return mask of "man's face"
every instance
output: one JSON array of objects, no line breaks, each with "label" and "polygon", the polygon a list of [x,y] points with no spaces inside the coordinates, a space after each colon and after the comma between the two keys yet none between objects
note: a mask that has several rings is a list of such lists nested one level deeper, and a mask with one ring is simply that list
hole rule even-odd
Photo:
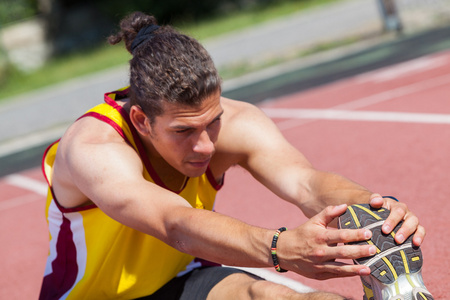
[{"label": "man's face", "polygon": [[220,101],[220,93],[215,93],[207,98],[198,106],[182,106],[178,104],[163,103],[164,114],[156,117],[151,129],[150,140],[158,155],[174,168],[183,174],[190,177],[196,177],[202,175],[206,170],[211,158],[215,151],[215,145],[221,126],[221,118],[223,111]]}]

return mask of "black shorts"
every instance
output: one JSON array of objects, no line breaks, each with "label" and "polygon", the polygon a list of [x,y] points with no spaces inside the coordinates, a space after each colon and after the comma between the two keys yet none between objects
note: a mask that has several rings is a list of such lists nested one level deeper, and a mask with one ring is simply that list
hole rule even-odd
[{"label": "black shorts", "polygon": [[253,277],[258,278],[257,276],[238,269],[226,267],[215,266],[211,267],[202,267],[194,270],[182,276],[174,278],[152,295],[140,298],[139,300],[205,300],[212,288],[222,280],[228,276],[233,274],[240,273],[247,274]]}]

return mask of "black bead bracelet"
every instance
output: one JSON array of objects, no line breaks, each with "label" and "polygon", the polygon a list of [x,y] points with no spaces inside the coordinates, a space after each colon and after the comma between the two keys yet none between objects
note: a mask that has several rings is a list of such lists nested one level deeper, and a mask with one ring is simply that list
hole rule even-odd
[{"label": "black bead bracelet", "polygon": [[281,232],[285,231],[288,229],[285,227],[280,227],[275,233],[273,237],[271,248],[271,254],[273,262],[274,267],[277,272],[287,272],[287,270],[281,268],[279,265],[277,254],[277,244],[278,238]]}]

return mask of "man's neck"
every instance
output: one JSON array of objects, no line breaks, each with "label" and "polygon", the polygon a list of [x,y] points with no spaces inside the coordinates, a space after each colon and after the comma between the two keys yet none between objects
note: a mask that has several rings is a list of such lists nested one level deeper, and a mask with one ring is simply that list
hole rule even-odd
[{"label": "man's neck", "polygon": [[154,170],[161,180],[170,190],[175,191],[180,191],[184,186],[188,178],[188,177],[181,173],[169,164],[158,154],[156,150],[150,142],[145,139],[145,137],[140,136],[146,154],[149,159],[151,165]]}]

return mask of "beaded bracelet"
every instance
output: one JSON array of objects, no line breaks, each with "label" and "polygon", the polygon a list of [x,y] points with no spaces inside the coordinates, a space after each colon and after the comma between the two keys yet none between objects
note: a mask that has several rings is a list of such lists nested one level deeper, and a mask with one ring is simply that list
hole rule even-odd
[{"label": "beaded bracelet", "polygon": [[396,198],[392,196],[382,196],[382,198],[388,198],[396,201],[398,202],[400,201]]},{"label": "beaded bracelet", "polygon": [[273,262],[274,267],[277,272],[287,272],[287,270],[282,269],[279,265],[277,254],[277,244],[278,238],[281,232],[285,231],[288,229],[285,227],[280,227],[275,233],[273,237],[271,248],[271,254]]}]

